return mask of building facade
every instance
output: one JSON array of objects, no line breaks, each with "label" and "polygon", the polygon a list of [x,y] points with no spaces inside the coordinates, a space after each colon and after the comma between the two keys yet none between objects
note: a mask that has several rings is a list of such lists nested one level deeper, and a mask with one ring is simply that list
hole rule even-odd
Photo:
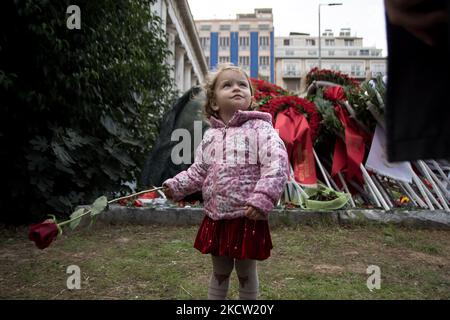
[{"label": "building facade", "polygon": [[199,35],[202,48],[208,65],[211,70],[215,69],[218,64],[223,63],[232,63],[241,67],[252,77],[267,80],[265,81],[275,82],[274,39],[274,33],[272,9],[255,9],[254,13],[250,14],[237,14],[236,19],[220,20],[196,20],[195,22]]},{"label": "building facade", "polygon": [[190,89],[192,86],[203,83],[208,72],[208,67],[201,46],[200,41],[190,9],[187,0],[157,0],[150,8],[161,18],[163,28],[167,35],[168,41],[168,45],[171,55],[168,55],[166,62],[172,67],[171,75],[175,82],[177,88],[181,94]]},{"label": "building facade", "polygon": [[[339,71],[359,80],[374,78],[378,75],[385,75],[387,68],[387,61],[386,57],[382,56],[382,50],[374,47],[367,47],[363,46],[363,38],[352,36],[350,28],[344,28],[340,30],[339,35],[334,35],[331,29],[326,29],[321,36],[321,68]],[[308,34],[296,33],[292,33],[287,37],[279,37],[275,38],[275,80],[276,84],[293,92],[304,91],[306,86],[305,79],[308,72],[314,67],[318,67],[318,37],[313,37]]]}]

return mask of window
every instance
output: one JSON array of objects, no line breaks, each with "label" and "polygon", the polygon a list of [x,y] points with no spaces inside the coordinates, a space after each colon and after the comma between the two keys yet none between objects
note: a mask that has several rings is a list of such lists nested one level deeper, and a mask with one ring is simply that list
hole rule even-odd
[{"label": "window", "polygon": [[325,46],[334,46],[335,44],[335,43],[334,39],[326,39],[325,42]]},{"label": "window", "polygon": [[372,76],[374,77],[378,77],[376,76],[380,75],[382,76],[386,74],[386,65],[384,64],[372,64],[371,67]]},{"label": "window", "polygon": [[283,45],[286,46],[290,46],[290,39],[284,39],[283,41]]},{"label": "window", "polygon": [[308,50],[308,55],[312,56],[316,56],[317,55],[317,51],[315,50]]},{"label": "window", "polygon": [[269,37],[260,37],[259,40],[259,46],[262,48],[267,48],[269,44]]},{"label": "window", "polygon": [[345,39],[344,41],[344,45],[347,46],[354,46],[354,40]]},{"label": "window", "polygon": [[239,59],[239,65],[244,66],[248,66],[249,64],[249,56],[240,56]]},{"label": "window", "polygon": [[261,30],[268,30],[270,29],[270,25],[268,24],[260,24],[259,26],[258,24],[258,29]]},{"label": "window", "polygon": [[231,29],[231,26],[229,25],[220,25],[220,30],[223,31],[227,31]]},{"label": "window", "polygon": [[357,55],[357,51],[355,50],[349,50],[348,53],[349,56],[356,56]]},{"label": "window", "polygon": [[328,36],[333,37],[333,33],[331,29],[325,29],[325,30],[322,34],[322,36]]},{"label": "window", "polygon": [[313,39],[306,39],[306,45],[309,46],[315,46],[315,40]]},{"label": "window", "polygon": [[228,48],[230,45],[230,38],[228,37],[219,37],[219,46],[222,48]]},{"label": "window", "polygon": [[361,71],[361,65],[357,65],[353,64],[351,66],[351,76],[360,76],[362,72]]},{"label": "window", "polygon": [[200,40],[201,46],[203,50],[208,49],[209,49],[210,42],[210,38],[208,37],[200,37]]},{"label": "window", "polygon": [[306,39],[306,45],[309,46],[315,46],[315,40],[313,39]]},{"label": "window", "polygon": [[331,70],[340,71],[340,66],[337,64],[332,64],[330,67]]},{"label": "window", "polygon": [[243,31],[250,30],[250,25],[246,24],[242,24],[240,25],[239,26],[239,30]]},{"label": "window", "polygon": [[378,51],[372,50],[371,52],[371,56],[379,56],[380,54],[380,52]]},{"label": "window", "polygon": [[369,54],[369,50],[365,49],[361,49],[363,50],[360,50],[360,55],[363,56],[368,56]]},{"label": "window", "polygon": [[335,55],[335,51],[333,50],[329,50],[328,53],[329,56],[334,56]]},{"label": "window", "polygon": [[219,63],[228,63],[230,61],[230,57],[228,56],[220,56],[219,59]]},{"label": "window", "polygon": [[211,29],[211,25],[201,25],[200,28],[201,31],[210,31]]},{"label": "window", "polygon": [[261,66],[265,66],[269,65],[269,56],[260,56],[259,59],[259,63]]},{"label": "window", "polygon": [[239,37],[239,46],[243,49],[247,48],[249,45],[249,37]]},{"label": "window", "polygon": [[284,76],[290,76],[292,77],[299,76],[300,73],[299,72],[298,64],[296,63],[286,63],[284,66]]},{"label": "window", "polygon": [[312,39],[306,39],[306,45],[309,46],[315,46],[316,44],[316,40]]},{"label": "window", "polygon": [[343,36],[350,36],[350,29],[348,28],[341,28],[339,36],[340,34],[341,38]]}]

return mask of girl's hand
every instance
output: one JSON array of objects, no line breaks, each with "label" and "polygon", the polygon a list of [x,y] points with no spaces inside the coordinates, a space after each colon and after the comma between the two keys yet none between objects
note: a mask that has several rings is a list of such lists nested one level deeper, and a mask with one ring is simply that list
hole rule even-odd
[{"label": "girl's hand", "polygon": [[263,217],[263,215],[259,210],[252,206],[245,206],[245,216],[250,219],[257,220]]},{"label": "girl's hand", "polygon": [[166,198],[170,200],[173,199],[173,194],[171,190],[166,186],[164,186],[162,190],[166,197]]}]

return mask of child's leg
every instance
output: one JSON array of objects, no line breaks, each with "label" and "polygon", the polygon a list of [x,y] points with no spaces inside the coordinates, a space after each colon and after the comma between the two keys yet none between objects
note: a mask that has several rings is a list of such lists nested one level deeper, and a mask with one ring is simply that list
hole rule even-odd
[{"label": "child's leg", "polygon": [[239,298],[242,300],[256,300],[258,296],[259,283],[258,278],[256,260],[247,259],[241,260],[236,259],[235,262],[236,271],[238,276],[239,282]]},{"label": "child's leg", "polygon": [[208,300],[222,300],[226,298],[229,286],[229,281],[230,275],[234,267],[234,259],[227,257],[221,257],[212,255],[213,270],[213,274],[211,275],[210,284],[208,290]]}]

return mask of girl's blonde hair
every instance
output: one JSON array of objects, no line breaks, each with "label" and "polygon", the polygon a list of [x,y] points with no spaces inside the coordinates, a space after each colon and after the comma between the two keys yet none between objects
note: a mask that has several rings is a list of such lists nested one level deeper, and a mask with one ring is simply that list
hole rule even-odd
[{"label": "girl's blonde hair", "polygon": [[252,98],[252,100],[248,110],[253,110],[257,107],[257,103],[253,100],[254,90],[251,80],[247,73],[241,68],[232,64],[219,64],[216,71],[209,74],[205,84],[204,83],[204,87],[206,94],[206,102],[204,106],[203,110],[205,117],[209,119],[212,116],[218,117],[218,113],[211,108],[214,103],[215,95],[214,96],[215,89],[219,75],[225,71],[230,70],[239,72],[245,76],[248,82]]}]

